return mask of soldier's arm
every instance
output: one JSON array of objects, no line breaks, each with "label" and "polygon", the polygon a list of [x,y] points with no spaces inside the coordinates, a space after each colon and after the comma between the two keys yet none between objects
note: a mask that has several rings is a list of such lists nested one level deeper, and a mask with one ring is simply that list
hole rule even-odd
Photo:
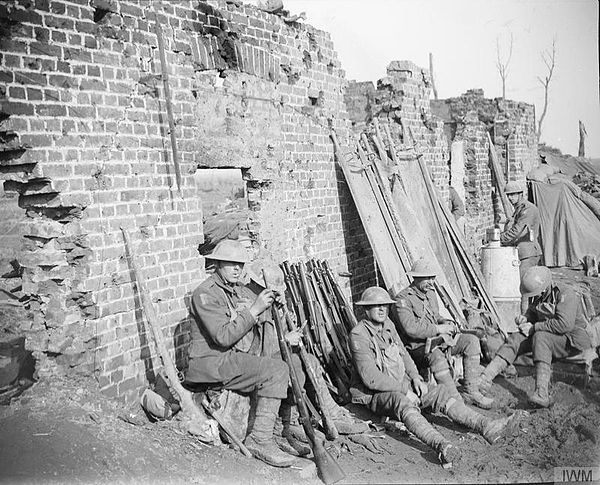
[{"label": "soldier's arm", "polygon": [[401,297],[396,299],[395,308],[397,319],[402,329],[409,338],[418,339],[424,339],[438,335],[438,329],[436,324],[429,322],[424,319],[417,319],[414,314],[411,303],[406,299]]},{"label": "soldier's arm", "polygon": [[507,229],[500,234],[500,241],[502,245],[513,245],[519,242],[519,240],[527,229],[527,219],[523,215],[517,219],[519,220],[514,220]]},{"label": "soldier's arm", "polygon": [[577,313],[577,309],[579,300],[577,295],[573,290],[569,289],[562,293],[559,301],[556,305],[554,318],[550,318],[538,322],[534,324],[535,331],[544,331],[556,334],[564,334],[574,329]]},{"label": "soldier's arm", "polygon": [[231,347],[237,343],[252,327],[255,324],[256,320],[247,308],[240,311],[235,319],[231,321],[226,304],[218,300],[218,298],[208,293],[194,293],[191,303],[193,312],[200,321],[199,322],[207,332],[211,338],[217,345],[227,348]]},{"label": "soldier's arm", "polygon": [[370,348],[370,341],[368,337],[360,334],[355,328],[350,335],[350,341],[353,360],[357,372],[365,386],[374,391],[384,392],[397,391],[401,389],[401,383],[380,371],[376,364],[375,358]]}]

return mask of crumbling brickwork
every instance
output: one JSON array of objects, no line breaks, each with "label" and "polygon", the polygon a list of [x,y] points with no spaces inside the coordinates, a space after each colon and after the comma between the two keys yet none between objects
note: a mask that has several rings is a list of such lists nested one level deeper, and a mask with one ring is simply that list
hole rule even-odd
[{"label": "crumbling brickwork", "polygon": [[411,141],[408,134],[403,133],[402,124],[411,130],[418,149],[423,154],[423,158],[442,197],[448,198],[448,182],[449,174],[447,162],[449,158],[449,146],[444,133],[444,123],[432,114],[430,107],[431,81],[428,71],[409,61],[392,61],[387,69],[387,76],[377,81],[377,89],[373,93],[368,87],[368,83],[349,82],[345,98],[350,118],[354,121],[353,130],[357,134],[365,130],[365,124],[355,120],[369,120],[376,117],[388,125],[395,140],[411,146]]},{"label": "crumbling brickwork", "polygon": [[466,231],[468,243],[472,252],[476,255],[485,237],[485,230],[494,225],[494,214],[499,210],[499,200],[492,192],[492,180],[489,165],[489,145],[486,134],[489,133],[496,149],[501,170],[507,180],[525,181],[526,174],[538,164],[537,141],[535,134],[535,113],[533,105],[507,100],[500,98],[486,99],[482,89],[472,89],[459,97],[431,102],[433,112],[444,120],[449,140],[465,140],[465,184],[467,219]]},{"label": "crumbling brickwork", "polygon": [[[203,262],[195,249],[202,240],[202,203],[195,195],[193,173],[200,167],[239,167],[247,180],[250,205],[255,212],[253,231],[277,259],[327,258],[336,270],[353,270],[353,291],[358,292],[372,281],[372,256],[343,178],[335,166],[329,128],[334,127],[342,143],[349,139],[348,122],[343,99],[344,75],[328,35],[309,26],[291,23],[250,6],[239,6],[223,1],[184,0],[164,2],[93,0],[35,0],[0,5],[2,24],[0,79],[4,86],[0,108],[4,146],[0,167],[6,190],[18,193],[20,206],[26,209],[23,290],[36,317],[32,327],[23,329],[38,361],[38,373],[93,372],[105,394],[134,400],[155,371],[156,363],[124,250],[120,227],[130,230],[135,251],[166,336],[173,337],[173,350],[184,344],[188,317],[185,299],[204,276]],[[181,181],[179,188],[170,139],[155,22],[162,25],[170,81]]]}]

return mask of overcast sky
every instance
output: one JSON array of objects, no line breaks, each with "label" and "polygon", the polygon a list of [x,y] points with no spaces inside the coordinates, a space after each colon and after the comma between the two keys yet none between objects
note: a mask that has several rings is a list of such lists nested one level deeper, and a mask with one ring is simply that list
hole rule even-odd
[{"label": "overcast sky", "polygon": [[598,76],[598,0],[284,0],[285,7],[293,14],[306,11],[308,23],[330,33],[348,79],[376,81],[385,76],[387,66],[391,60],[410,60],[423,67],[428,67],[428,53],[433,52],[436,85],[440,99],[459,95],[471,88],[483,88],[486,96],[492,98],[501,96],[501,83],[496,67],[496,38],[500,41],[501,54],[507,54],[512,32],[513,50],[507,82],[507,98],[535,104],[538,118],[542,111],[544,90],[536,77],[545,75],[545,67],[539,53],[550,48],[555,37],[557,49],[555,73],[550,85],[549,106],[542,130],[542,141],[559,148],[565,153],[578,154],[578,120],[582,120],[587,128],[586,156],[600,157],[600,110]]}]

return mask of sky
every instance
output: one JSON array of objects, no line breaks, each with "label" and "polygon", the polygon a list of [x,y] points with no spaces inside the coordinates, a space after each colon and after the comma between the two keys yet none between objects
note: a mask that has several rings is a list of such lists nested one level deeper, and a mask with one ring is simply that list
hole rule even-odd
[{"label": "sky", "polygon": [[291,15],[306,11],[307,23],[330,33],[347,79],[375,82],[386,75],[386,67],[393,60],[410,60],[423,67],[429,67],[429,52],[433,54],[435,82],[439,99],[457,96],[472,88],[482,88],[488,99],[502,96],[501,81],[496,67],[497,44],[504,59],[507,53],[512,35],[513,47],[506,84],[506,98],[535,104],[537,119],[543,111],[544,89],[536,77],[544,77],[547,71],[540,54],[545,50],[551,51],[554,38],[556,47],[556,65],[550,85],[548,110],[543,123],[541,141],[577,156],[579,139],[578,120],[583,122],[587,130],[586,156],[600,158],[600,120],[598,34],[598,0],[283,0]]}]

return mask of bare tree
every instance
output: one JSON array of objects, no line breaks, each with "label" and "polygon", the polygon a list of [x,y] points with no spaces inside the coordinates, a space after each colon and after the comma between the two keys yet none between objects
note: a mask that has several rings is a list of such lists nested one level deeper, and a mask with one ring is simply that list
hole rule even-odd
[{"label": "bare tree", "polygon": [[538,80],[544,88],[544,103],[542,113],[539,119],[538,124],[537,137],[539,142],[541,135],[542,125],[547,112],[548,104],[549,86],[555,69],[556,51],[556,39],[553,39],[551,51],[545,50],[541,52],[541,57],[547,69],[545,77],[537,77]]},{"label": "bare tree", "polygon": [[499,37],[496,38],[496,53],[497,57],[496,62],[496,66],[502,82],[502,98],[505,99],[506,95],[506,80],[508,76],[509,65],[511,60],[513,48],[513,34],[511,31],[510,36],[510,42],[508,51],[508,55],[503,59],[501,54],[500,43]]}]

